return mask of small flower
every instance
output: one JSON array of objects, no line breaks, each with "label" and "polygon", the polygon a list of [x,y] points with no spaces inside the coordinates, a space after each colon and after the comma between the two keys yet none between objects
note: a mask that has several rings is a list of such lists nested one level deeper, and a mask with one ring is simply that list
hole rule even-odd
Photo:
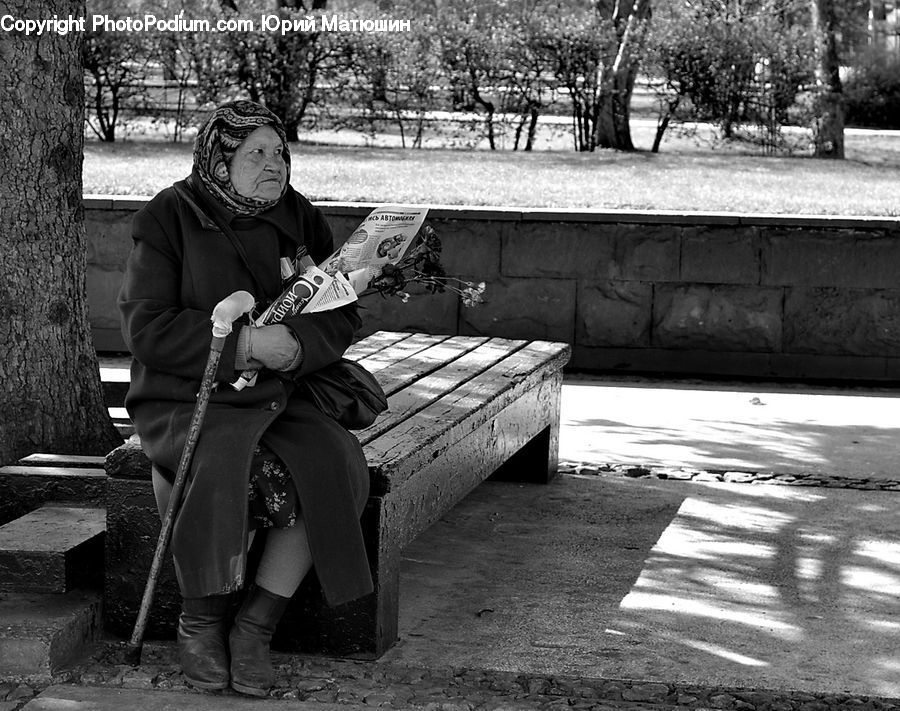
[{"label": "small flower", "polygon": [[398,296],[404,304],[410,299],[411,295],[406,289],[409,284],[417,284],[430,293],[441,293],[448,291],[457,294],[464,306],[471,307],[485,302],[483,295],[486,288],[485,281],[476,284],[453,277],[449,277],[440,261],[442,249],[441,242],[431,225],[424,225],[416,236],[416,240],[401,260],[394,264],[387,264],[382,267],[380,273],[371,282],[369,288],[361,293],[360,297],[380,292],[383,297]]}]

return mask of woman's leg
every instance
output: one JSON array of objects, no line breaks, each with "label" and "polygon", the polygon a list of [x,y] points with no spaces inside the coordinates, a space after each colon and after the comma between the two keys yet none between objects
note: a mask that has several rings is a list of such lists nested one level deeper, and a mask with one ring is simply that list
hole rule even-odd
[{"label": "woman's leg", "polygon": [[258,567],[254,585],[250,589],[233,625],[229,638],[231,657],[231,686],[237,691],[256,696],[265,696],[275,681],[271,661],[269,647],[273,633],[293,594],[312,566],[312,557],[302,516],[298,516],[296,525],[286,528],[272,528],[267,530],[265,547]]},{"label": "woman's leg", "polygon": [[301,515],[294,526],[287,528],[275,528],[267,529],[265,547],[260,560],[255,579],[257,585],[273,593],[283,597],[291,597],[313,565],[305,524]]},{"label": "woman's leg", "polygon": [[[185,678],[191,685],[201,689],[214,690],[227,688],[229,681],[229,670],[227,646],[226,621],[231,599],[231,595],[214,595],[195,598],[183,598],[177,631],[179,658]],[[152,483],[160,518],[165,516],[172,490],[172,484],[155,465],[152,469]]]}]

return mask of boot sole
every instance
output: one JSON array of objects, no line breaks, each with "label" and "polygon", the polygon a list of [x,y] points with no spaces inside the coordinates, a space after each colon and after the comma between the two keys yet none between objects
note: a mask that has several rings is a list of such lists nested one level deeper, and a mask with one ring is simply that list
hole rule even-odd
[{"label": "boot sole", "polygon": [[229,681],[217,682],[206,682],[192,679],[192,678],[185,676],[186,682],[190,685],[201,690],[210,691],[214,691],[226,689],[229,685]]},{"label": "boot sole", "polygon": [[232,681],[231,686],[232,689],[240,693],[257,697],[264,697],[268,695],[268,689],[246,686],[242,684]]}]

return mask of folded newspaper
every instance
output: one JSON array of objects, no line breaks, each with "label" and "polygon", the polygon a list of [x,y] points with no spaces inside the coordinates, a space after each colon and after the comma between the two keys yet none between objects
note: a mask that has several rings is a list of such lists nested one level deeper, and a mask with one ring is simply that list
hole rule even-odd
[{"label": "folded newspaper", "polygon": [[[428,209],[415,206],[387,205],[374,208],[340,248],[317,267],[308,256],[302,256],[293,262],[282,259],[282,276],[287,279],[286,290],[251,324],[256,327],[273,324],[298,314],[320,312],[340,307],[356,301],[358,297],[381,272],[385,265],[398,263],[414,241],[427,215]],[[256,370],[246,370],[232,386],[236,391],[255,384]]]}]

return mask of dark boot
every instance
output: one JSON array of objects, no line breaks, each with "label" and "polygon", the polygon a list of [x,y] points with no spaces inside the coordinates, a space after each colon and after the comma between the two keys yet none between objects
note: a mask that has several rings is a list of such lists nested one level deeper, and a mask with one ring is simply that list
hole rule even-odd
[{"label": "dark boot", "polygon": [[178,626],[178,648],[180,661],[185,678],[192,686],[206,690],[215,690],[227,688],[229,681],[229,670],[226,639],[226,620],[231,599],[231,595],[218,595],[208,597],[184,599]]},{"label": "dark boot", "polygon": [[274,683],[274,672],[271,662],[269,645],[277,624],[291,599],[277,595],[253,584],[248,592],[247,596],[233,624],[229,638],[231,658],[231,687],[239,692],[255,696],[265,696]]}]

